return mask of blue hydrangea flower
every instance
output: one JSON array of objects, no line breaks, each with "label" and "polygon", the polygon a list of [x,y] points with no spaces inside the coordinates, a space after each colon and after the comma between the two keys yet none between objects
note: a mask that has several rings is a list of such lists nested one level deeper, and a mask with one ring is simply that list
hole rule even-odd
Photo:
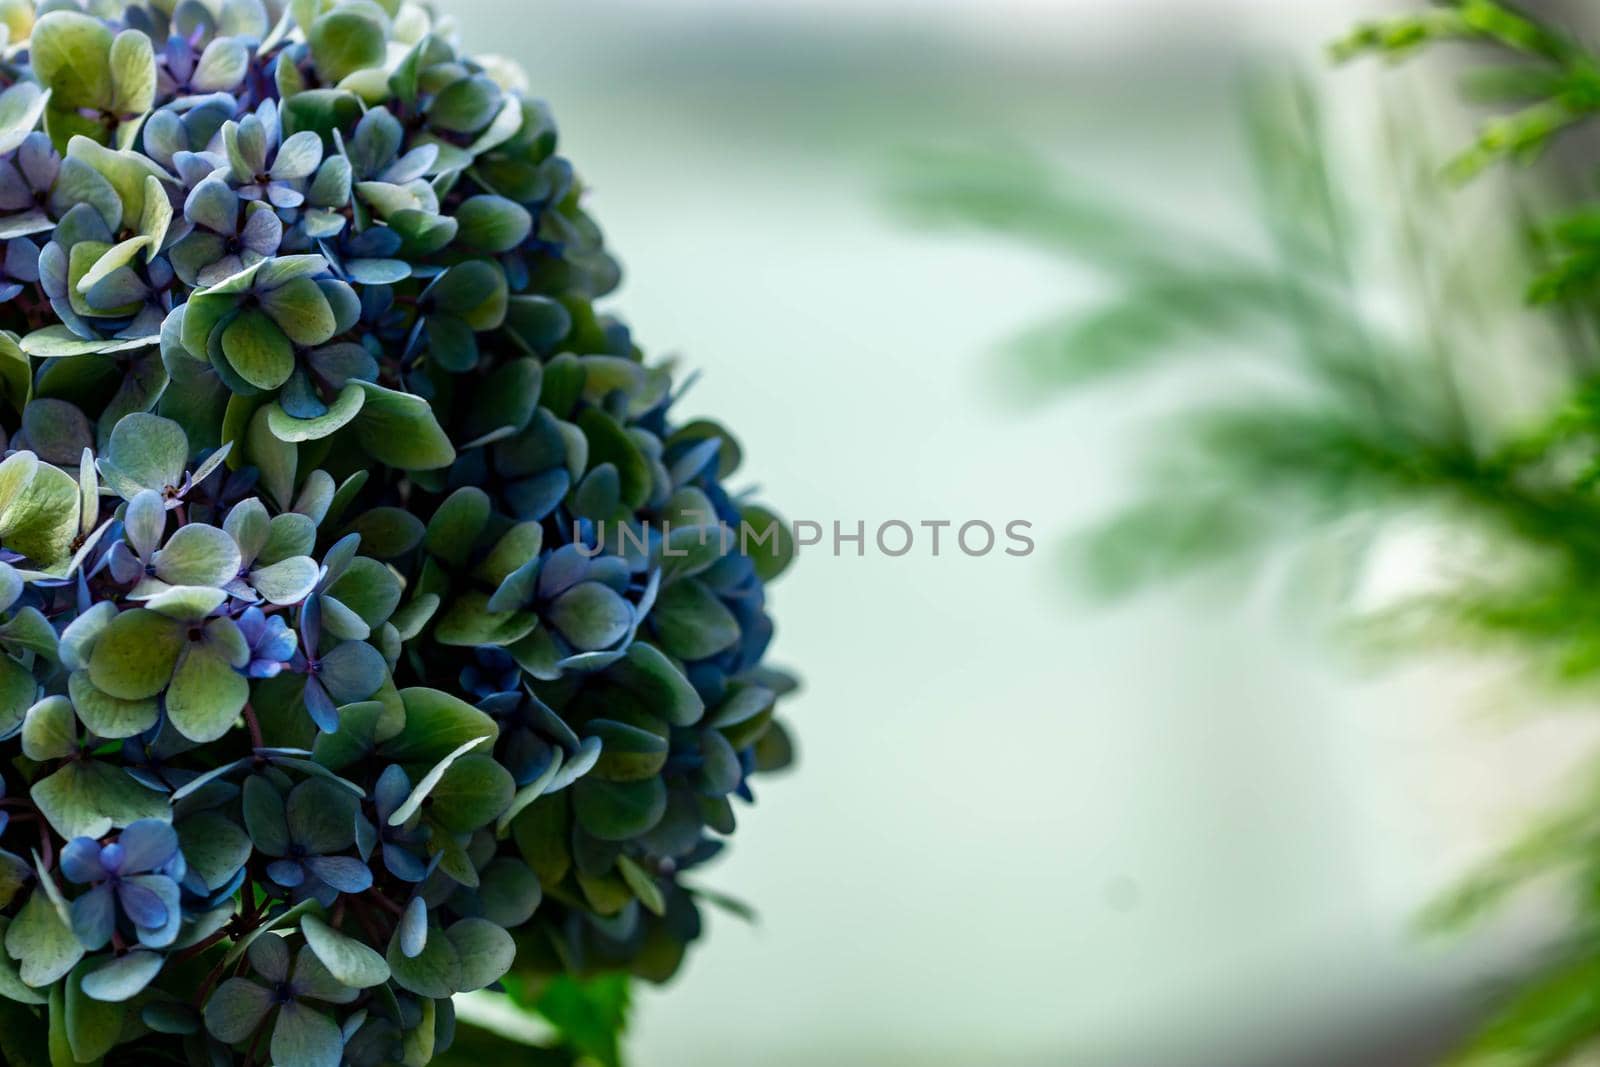
[{"label": "blue hydrangea flower", "polygon": [[143,945],[159,948],[173,943],[182,920],[178,880],[183,877],[185,866],[176,833],[167,822],[146,819],[132,822],[114,841],[103,845],[91,838],[81,837],[70,840],[61,853],[61,871],[70,882],[91,887],[71,902],[72,929],[84,946],[94,951],[110,942],[124,921]]},{"label": "blue hydrangea flower", "polygon": [[375,825],[362,815],[357,822],[357,839],[359,850],[365,860],[380,849],[385,868],[395,877],[407,882],[421,882],[433,869],[439,856],[429,858],[427,846],[432,831],[415,815],[398,826],[390,825],[390,816],[401,807],[412,791],[413,784],[401,766],[389,765],[381,774],[372,795],[376,819]]},{"label": "blue hydrangea flower", "polygon": [[267,615],[258,607],[252,606],[243,612],[237,620],[237,624],[250,649],[250,659],[243,672],[250,677],[262,679],[275,677],[290,664],[298,646],[297,636],[281,614]]}]

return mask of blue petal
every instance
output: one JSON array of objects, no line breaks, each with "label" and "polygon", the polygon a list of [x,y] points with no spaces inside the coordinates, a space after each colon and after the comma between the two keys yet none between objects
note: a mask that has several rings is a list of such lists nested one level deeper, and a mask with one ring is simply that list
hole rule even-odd
[{"label": "blue petal", "polygon": [[81,884],[103,880],[108,875],[100,863],[100,845],[94,839],[86,837],[78,837],[67,843],[61,851],[60,860],[62,872],[69,881]]},{"label": "blue petal", "polygon": [[91,951],[101,948],[111,940],[115,929],[115,913],[113,892],[109,884],[100,884],[72,902],[70,908],[72,930],[80,942]]},{"label": "blue petal", "polygon": [[427,865],[413,853],[406,849],[396,845],[386,843],[383,847],[383,858],[386,868],[396,877],[404,881],[414,883],[422,881],[428,873]]},{"label": "blue petal", "polygon": [[123,830],[117,841],[124,853],[120,870],[129,873],[139,873],[153,871],[169,862],[178,851],[178,838],[170,824],[157,819],[142,819],[132,823]]},{"label": "blue petal", "polygon": [[270,879],[285,888],[295,888],[302,884],[305,878],[305,870],[299,861],[291,860],[277,860],[267,865],[266,871]]},{"label": "blue petal", "polygon": [[371,872],[367,865],[352,857],[310,857],[304,863],[311,873],[333,888],[344,893],[359,893],[371,888],[373,881]]},{"label": "blue petal", "polygon": [[400,927],[400,943],[403,954],[408,958],[414,958],[422,952],[426,945],[428,927],[426,906],[424,900],[419,896],[412,899],[408,904],[402,916]]},{"label": "blue petal", "polygon": [[137,927],[157,929],[165,926],[169,917],[169,910],[160,893],[142,879],[128,879],[117,886],[117,897],[123,911]]},{"label": "blue petal", "polygon": [[338,732],[339,720],[334,703],[319,680],[313,677],[308,679],[305,687],[304,700],[308,711],[315,724],[323,731],[329,733]]}]

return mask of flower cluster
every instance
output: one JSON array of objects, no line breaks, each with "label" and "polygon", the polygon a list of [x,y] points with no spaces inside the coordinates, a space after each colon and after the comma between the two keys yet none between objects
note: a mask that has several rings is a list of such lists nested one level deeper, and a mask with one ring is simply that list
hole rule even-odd
[{"label": "flower cluster", "polygon": [[[52,1062],[270,1062],[289,1067],[424,1063],[452,1041],[451,996],[505,979],[617,971],[663,980],[701,930],[696,892],[683,876],[718,852],[755,775],[787,764],[791,748],[773,708],[794,682],[762,662],[772,632],[763,592],[794,551],[772,514],[727,492],[740,449],[717,423],[674,419],[670,368],[646,362],[624,325],[594,307],[619,281],[545,108],[525,95],[518,71],[462,55],[427,10],[407,0],[243,0],[33,5],[10,0],[0,18],[0,431],[0,747],[0,1001],[9,1057]],[[751,522],[777,532],[756,550],[730,549],[729,532]]]}]

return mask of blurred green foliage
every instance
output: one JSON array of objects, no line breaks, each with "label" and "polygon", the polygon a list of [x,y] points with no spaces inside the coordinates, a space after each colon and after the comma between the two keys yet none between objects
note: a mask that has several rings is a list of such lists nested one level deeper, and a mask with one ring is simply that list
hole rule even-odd
[{"label": "blurred green foliage", "polygon": [[511,1061],[531,1067],[622,1067],[622,1039],[626,1031],[631,1005],[631,983],[628,975],[612,973],[591,978],[558,975],[531,982],[517,975],[508,975],[502,982],[505,994],[482,994],[503,997],[512,1011],[529,1014],[549,1024],[553,1036],[524,1041],[516,1035],[496,1031],[458,1016],[456,1040],[446,1054],[433,1062],[444,1067],[479,1067]]},{"label": "blurred green foliage", "polygon": [[[1361,27],[1332,49],[1338,59],[1374,53],[1397,60],[1442,40],[1473,44],[1463,84],[1470,102],[1491,109],[1468,148],[1440,166],[1425,142],[1434,124],[1404,104],[1386,103],[1384,193],[1344,203],[1351,182],[1329,154],[1317,103],[1304,81],[1275,74],[1253,78],[1247,96],[1249,162],[1259,194],[1259,233],[1215,238],[1168,217],[1109,204],[1042,161],[1007,155],[921,155],[899,176],[895,202],[920,223],[972,227],[1021,241],[1099,275],[1103,297],[1030,329],[1008,347],[1008,361],[1031,397],[1050,397],[1159,373],[1169,401],[1148,476],[1133,504],[1087,535],[1077,557],[1095,590],[1112,596],[1223,563],[1259,567],[1283,545],[1323,563],[1337,545],[1347,588],[1379,571],[1379,551],[1421,528],[1429,537],[1428,579],[1419,591],[1389,592],[1356,620],[1375,646],[1496,649],[1537,676],[1593,696],[1600,684],[1600,205],[1593,156],[1572,145],[1549,151],[1600,109],[1600,57],[1574,33],[1490,0],[1459,0]],[[1458,931],[1534,880],[1568,887],[1572,920],[1564,940],[1501,1005],[1453,1062],[1480,1067],[1555,1065],[1600,1051],[1600,761],[1570,797],[1425,913],[1427,929]],[[1524,165],[1512,175],[1482,173],[1501,160]],[[1556,210],[1528,207],[1559,196]]]}]

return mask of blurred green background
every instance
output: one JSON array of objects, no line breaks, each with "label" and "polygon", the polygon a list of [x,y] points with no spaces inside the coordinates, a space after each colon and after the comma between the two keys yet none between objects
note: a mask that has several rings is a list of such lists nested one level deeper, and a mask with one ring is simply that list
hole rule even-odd
[{"label": "blurred green background", "polygon": [[1129,496],[1135,446],[1173,396],[1104,392],[1047,404],[1019,396],[996,349],[1027,324],[1104,296],[1097,280],[1023,246],[907,224],[887,191],[929,149],[1028,151],[1201,234],[1248,242],[1254,213],[1236,91],[1242,64],[1263,52],[1303,64],[1338,102],[1334,132],[1357,163],[1377,145],[1373,70],[1324,71],[1323,45],[1360,16],[1400,4],[1221,0],[795,3],[448,1],[469,49],[515,57],[552,108],[627,278],[615,302],[647,348],[705,370],[685,407],[722,414],[746,445],[746,472],[792,520],[1031,520],[1040,548],[1032,557],[836,557],[814,549],[776,589],[777,658],[806,678],[790,715],[800,743],[800,771],[765,788],[726,860],[703,880],[758,907],[755,927],[722,916],[672,987],[642,992],[630,1044],[639,1067],[891,1064],[1335,1065],[1427,1063],[1545,933],[1537,903],[1468,942],[1422,942],[1411,928],[1416,911],[1559,783],[1579,723],[1524,720],[1471,662],[1368,675],[1331,651],[1318,622],[1278,595],[1289,574],[1223,606],[1180,588],[1104,608],[1073,595],[1062,538]]}]

